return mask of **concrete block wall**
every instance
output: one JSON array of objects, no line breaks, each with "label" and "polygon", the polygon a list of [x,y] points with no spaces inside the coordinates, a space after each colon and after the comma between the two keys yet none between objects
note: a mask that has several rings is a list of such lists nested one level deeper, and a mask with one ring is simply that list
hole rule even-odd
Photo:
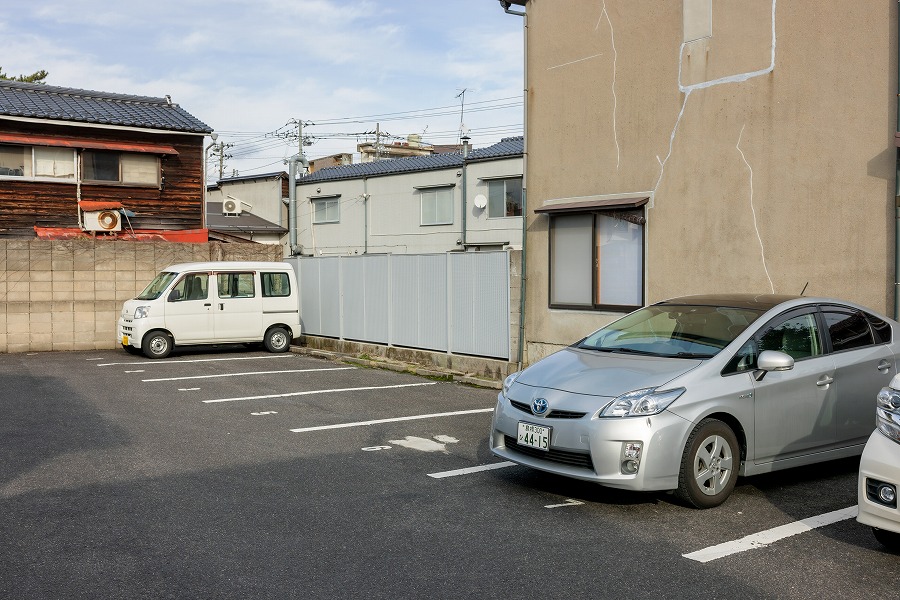
[{"label": "concrete block wall", "polygon": [[0,240],[0,353],[64,350],[90,350],[118,348],[116,325],[123,301],[138,295],[160,270],[174,263],[216,260],[282,260],[282,247],[259,244],[199,244],[156,242],[138,242],[80,239],[60,241],[34,240]]}]

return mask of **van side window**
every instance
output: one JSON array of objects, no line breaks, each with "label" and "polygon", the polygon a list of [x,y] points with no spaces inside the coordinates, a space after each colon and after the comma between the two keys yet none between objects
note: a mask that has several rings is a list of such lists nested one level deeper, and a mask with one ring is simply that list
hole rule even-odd
[{"label": "van side window", "polygon": [[291,292],[289,278],[287,273],[261,273],[262,283],[262,293],[263,297],[289,297]]},{"label": "van side window", "polygon": [[219,273],[217,276],[217,286],[219,298],[247,298],[255,296],[254,277],[254,273]]},{"label": "van side window", "polygon": [[208,295],[208,274],[204,273],[186,274],[173,288],[168,299],[175,302],[207,299]]}]

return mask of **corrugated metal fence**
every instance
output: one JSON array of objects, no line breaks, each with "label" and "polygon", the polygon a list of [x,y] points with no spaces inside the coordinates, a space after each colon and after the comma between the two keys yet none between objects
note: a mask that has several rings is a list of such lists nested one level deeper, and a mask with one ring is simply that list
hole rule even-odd
[{"label": "corrugated metal fence", "polygon": [[297,271],[300,288],[301,317],[304,334],[510,360],[510,261],[508,252],[479,252],[414,255],[406,254],[298,258],[288,259]]}]

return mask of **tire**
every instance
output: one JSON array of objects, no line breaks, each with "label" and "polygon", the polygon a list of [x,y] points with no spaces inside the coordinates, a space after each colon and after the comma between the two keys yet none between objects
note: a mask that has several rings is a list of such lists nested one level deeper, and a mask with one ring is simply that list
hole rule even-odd
[{"label": "tire", "polygon": [[896,553],[900,553],[900,534],[893,532],[872,527],[875,538],[890,551]]},{"label": "tire", "polygon": [[142,349],[145,356],[151,359],[159,359],[166,358],[171,352],[174,346],[174,340],[168,333],[161,331],[152,331],[144,337],[142,344]]},{"label": "tire", "polygon": [[728,425],[718,419],[705,419],[698,424],[689,437],[684,450],[676,495],[687,504],[702,509],[715,507],[723,503],[734,489],[740,464],[740,449],[735,434]]},{"label": "tire", "polygon": [[289,349],[291,341],[291,337],[285,329],[281,327],[273,327],[267,331],[264,340],[265,347],[269,352],[276,353],[286,352]]},{"label": "tire", "polygon": [[139,349],[133,346],[129,345],[122,345],[123,350],[127,352],[128,354],[133,355],[141,355],[142,351]]}]

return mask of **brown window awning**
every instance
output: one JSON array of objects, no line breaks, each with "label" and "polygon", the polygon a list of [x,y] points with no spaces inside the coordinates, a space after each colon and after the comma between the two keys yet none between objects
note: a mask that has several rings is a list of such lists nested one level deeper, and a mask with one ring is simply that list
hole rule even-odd
[{"label": "brown window awning", "polygon": [[34,134],[0,133],[0,144],[11,144],[20,145],[65,147],[83,149],[118,151],[165,155],[176,155],[179,153],[170,145],[123,141],[103,141],[90,139],[62,137]]},{"label": "brown window awning", "polygon": [[612,211],[638,208],[648,203],[650,197],[635,197],[633,198],[618,198],[612,199],[608,198],[547,205],[534,209],[535,213],[559,214],[572,213],[581,213],[602,210]]}]

